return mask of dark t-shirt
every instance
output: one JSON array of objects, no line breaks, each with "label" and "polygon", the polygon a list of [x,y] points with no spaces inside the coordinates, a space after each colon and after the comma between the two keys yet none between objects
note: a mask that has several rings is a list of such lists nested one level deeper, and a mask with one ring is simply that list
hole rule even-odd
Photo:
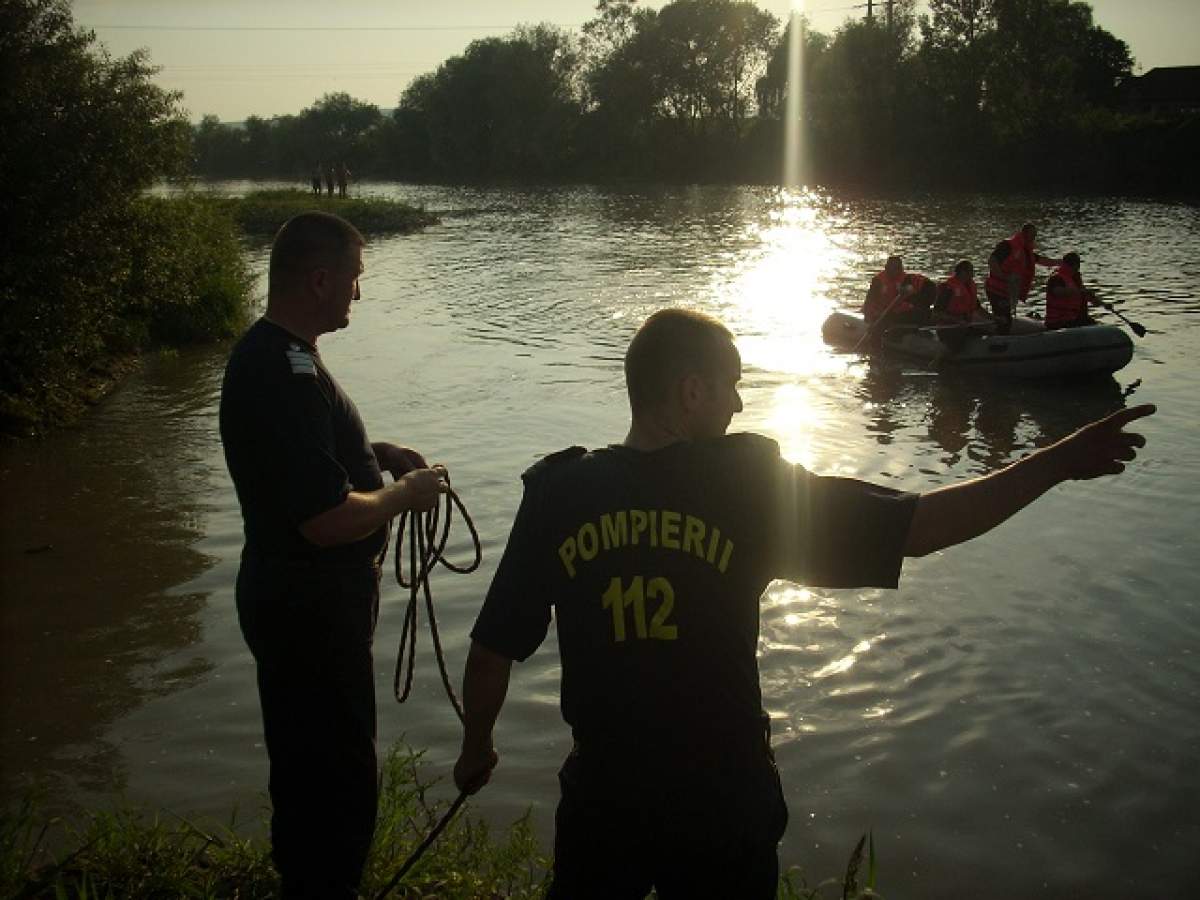
[{"label": "dark t-shirt", "polygon": [[772,578],[786,578],[817,587],[896,586],[916,496],[849,479],[815,476],[781,458],[776,442],[750,433],[681,443],[650,453],[617,446],[591,452],[576,447],[547,458],[525,474],[525,493],[504,554],[471,637],[507,658],[525,660],[544,640],[554,607],[562,661],[562,713],[582,740],[682,742],[761,730],[761,699],[756,658],[760,596]]},{"label": "dark t-shirt", "polygon": [[356,543],[318,549],[299,533],[301,523],[342,503],[350,491],[373,491],[383,486],[383,478],[356,408],[325,367],[315,349],[275,324],[260,318],[236,344],[226,368],[220,407],[220,429],[228,467],[242,508],[247,553],[261,559],[304,559],[336,565],[370,561],[379,555],[387,539],[386,527]]}]

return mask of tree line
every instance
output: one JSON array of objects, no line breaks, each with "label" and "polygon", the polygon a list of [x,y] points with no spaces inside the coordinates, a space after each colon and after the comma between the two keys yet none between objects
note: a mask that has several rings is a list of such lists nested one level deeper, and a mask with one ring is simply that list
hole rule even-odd
[{"label": "tree line", "polygon": [[[1196,115],[1164,118],[1122,111],[1120,86],[1135,67],[1127,44],[1095,23],[1090,5],[1069,0],[932,0],[920,16],[912,0],[896,0],[889,15],[846,22],[830,35],[812,30],[799,17],[785,23],[747,0],[676,0],[655,11],[632,0],[599,0],[594,17],[576,34],[551,25],[521,26],[506,36],[479,40],[406,86],[391,114],[343,93],[328,94],[298,114],[226,125],[207,115],[194,132],[194,171],[205,176],[304,176],[318,160],[344,160],[357,175],[421,180],[616,179],[771,182],[779,180],[790,91],[798,92],[811,178],[820,183],[947,185],[1008,190],[1050,185],[1181,191],[1196,184],[1187,164],[1200,128]],[[802,77],[793,86],[787,70],[791,29],[802,29]]]}]

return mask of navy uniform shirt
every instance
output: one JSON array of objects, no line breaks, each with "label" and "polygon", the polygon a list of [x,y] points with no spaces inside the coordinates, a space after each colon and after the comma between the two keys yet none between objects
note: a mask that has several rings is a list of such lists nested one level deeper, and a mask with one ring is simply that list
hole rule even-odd
[{"label": "navy uniform shirt", "polygon": [[236,344],[226,368],[220,406],[220,429],[228,467],[240,502],[245,527],[246,553],[260,559],[304,559],[336,565],[375,561],[387,541],[386,526],[358,542],[327,548],[317,548],[300,535],[300,524],[341,504],[350,491],[372,491],[383,487],[383,479],[357,409],[322,363],[316,349],[267,319],[259,319]]},{"label": "navy uniform shirt", "polygon": [[776,443],[759,435],[737,434],[643,452],[620,446],[589,452],[577,447],[548,457],[525,474],[525,493],[506,549],[471,636],[484,646],[510,659],[525,660],[543,641],[554,609],[562,663],[562,713],[582,741],[677,743],[761,731],[761,698],[756,657],[760,596],[774,577],[825,587],[896,586],[917,496],[851,479],[815,476],[781,458]]}]

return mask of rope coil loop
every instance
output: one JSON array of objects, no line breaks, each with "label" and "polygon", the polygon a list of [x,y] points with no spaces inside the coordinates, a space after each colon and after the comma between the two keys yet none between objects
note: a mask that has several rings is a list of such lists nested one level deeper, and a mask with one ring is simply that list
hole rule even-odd
[{"label": "rope coil loop", "polygon": [[[400,586],[409,591],[398,649],[393,685],[394,696],[399,704],[405,702],[410,695],[414,675],[419,595],[423,595],[433,644],[444,688],[460,721],[464,718],[463,709],[450,681],[440,637],[430,585],[431,572],[439,564],[456,574],[469,574],[477,569],[483,557],[478,532],[460,497],[450,486],[450,479],[447,473],[444,477],[446,485],[444,513],[440,504],[427,512],[405,511],[399,518],[394,557],[395,577]],[[470,531],[473,548],[473,557],[468,563],[456,564],[444,556],[456,506]],[[403,545],[406,527],[408,530],[408,578],[405,577]]]},{"label": "rope coil loop", "polygon": [[[450,486],[450,480],[448,473],[442,475],[446,485],[444,515],[440,504],[426,512],[406,511],[399,516],[394,556],[394,570],[397,583],[409,592],[397,655],[397,660],[393,682],[393,692],[398,703],[404,703],[410,695],[414,674],[419,594],[424,596],[431,636],[443,686],[460,721],[464,719],[463,708],[451,684],[441,643],[429,580],[433,570],[439,564],[456,574],[467,574],[476,570],[482,561],[482,549],[478,532],[460,497]],[[423,841],[408,857],[385,886],[375,896],[377,900],[382,900],[394,889],[446,827],[467,799],[467,791],[462,790]],[[444,556],[456,506],[470,531],[474,553],[470,562],[456,565]],[[404,538],[406,527],[408,531],[408,579],[404,569]]]}]

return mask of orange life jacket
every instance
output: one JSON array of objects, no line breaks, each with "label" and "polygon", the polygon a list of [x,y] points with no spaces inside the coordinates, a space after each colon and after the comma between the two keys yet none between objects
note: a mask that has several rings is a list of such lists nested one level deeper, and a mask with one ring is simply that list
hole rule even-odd
[{"label": "orange life jacket", "polygon": [[[1051,328],[1080,319],[1086,315],[1087,307],[1086,297],[1082,294],[1083,284],[1081,276],[1064,264],[1056,270],[1047,285],[1045,326]],[[1061,278],[1066,287],[1073,288],[1080,292],[1056,296],[1053,290],[1055,278]]]},{"label": "orange life jacket", "polygon": [[966,319],[971,317],[977,306],[977,290],[975,282],[971,280],[963,281],[955,275],[952,275],[941,284],[951,291],[951,297],[947,304],[945,312],[950,315]]},{"label": "orange life jacket", "polygon": [[903,273],[893,279],[885,269],[877,274],[873,280],[878,279],[880,286],[879,293],[873,297],[869,290],[863,309],[864,318],[869,322],[877,320],[887,312],[894,314],[912,311],[913,307],[906,299],[895,300],[907,274]]},{"label": "orange life jacket", "polygon": [[990,273],[985,282],[985,288],[988,292],[1007,297],[1009,275],[1014,274],[1018,275],[1018,297],[1022,300],[1027,298],[1034,277],[1035,261],[1034,248],[1028,246],[1023,232],[1019,231],[1006,240],[1011,252],[1001,264],[1002,277],[997,277]]}]

